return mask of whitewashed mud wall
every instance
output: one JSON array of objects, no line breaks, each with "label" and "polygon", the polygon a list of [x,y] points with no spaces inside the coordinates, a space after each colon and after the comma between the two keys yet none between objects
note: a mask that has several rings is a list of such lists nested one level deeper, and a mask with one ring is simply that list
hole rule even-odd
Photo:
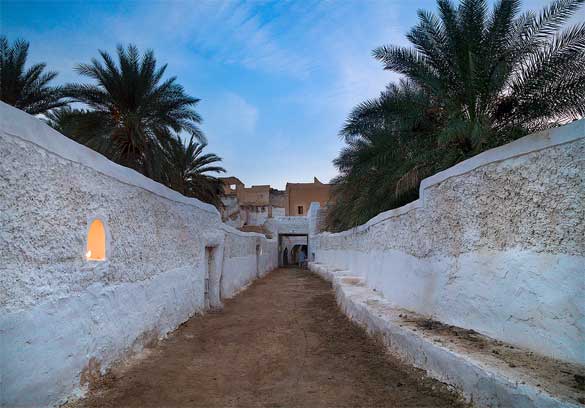
[{"label": "whitewashed mud wall", "polygon": [[280,234],[308,234],[308,218],[305,216],[276,216],[276,217],[268,219],[264,225],[265,228],[271,233],[273,237],[277,237]]},{"label": "whitewashed mud wall", "polygon": [[278,245],[276,239],[268,240],[264,238],[253,240],[249,238],[250,233],[246,233],[235,230],[226,236],[225,245],[223,270],[220,285],[222,297],[231,297],[254,280],[256,277],[263,276],[270,271],[278,267]]},{"label": "whitewashed mud wall", "polygon": [[308,261],[315,261],[316,252],[319,245],[319,240],[318,236],[320,231],[320,214],[321,210],[319,202],[312,202],[309,207],[307,214],[308,233],[310,237],[308,241]]},{"label": "whitewashed mud wall", "polygon": [[365,224],[352,230],[334,234],[324,233],[311,237],[318,262],[365,277],[368,286],[380,292],[393,304],[434,318],[447,323],[476,330],[491,337],[512,343],[558,359],[585,364],[585,120],[525,137],[507,145],[483,153],[423,181],[420,191],[420,199],[403,207],[380,214]]},{"label": "whitewashed mud wall", "polygon": [[[221,298],[230,296],[277,264],[277,244],[258,234],[246,234],[222,224],[218,212],[212,206],[185,197],[126,168],[116,165],[95,152],[68,139],[37,119],[0,102],[0,382],[0,406],[39,406],[54,405],[73,395],[82,393],[88,384],[115,361],[126,358],[175,328],[195,313],[204,311],[205,246],[214,248],[210,280],[210,306],[221,306]],[[104,221],[109,237],[107,260],[102,262],[88,261],[84,258],[88,223],[95,216]]]}]

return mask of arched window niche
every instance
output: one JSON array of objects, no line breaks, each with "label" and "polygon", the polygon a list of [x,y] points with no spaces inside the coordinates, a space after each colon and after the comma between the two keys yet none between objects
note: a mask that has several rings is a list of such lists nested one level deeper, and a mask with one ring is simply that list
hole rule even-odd
[{"label": "arched window niche", "polygon": [[87,238],[85,256],[86,260],[93,261],[105,261],[107,254],[107,236],[105,223],[99,218],[93,218],[89,220],[89,227],[87,233]]}]

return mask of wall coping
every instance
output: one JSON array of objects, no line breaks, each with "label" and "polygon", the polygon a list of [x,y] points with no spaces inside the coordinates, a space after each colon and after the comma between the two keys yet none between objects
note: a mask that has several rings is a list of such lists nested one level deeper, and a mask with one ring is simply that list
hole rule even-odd
[{"label": "wall coping", "polygon": [[64,159],[83,165],[123,183],[141,188],[164,198],[200,209],[215,215],[221,220],[218,210],[212,205],[193,198],[187,197],[143,175],[132,169],[117,164],[91,149],[68,138],[49,126],[41,120],[31,115],[0,101],[0,130],[3,134],[29,142]]},{"label": "wall coping", "polygon": [[271,241],[275,239],[269,239],[263,234],[255,232],[247,232],[239,230],[227,224],[223,223],[222,222],[221,227],[221,228],[224,232],[239,236],[246,237],[255,237],[262,238],[268,241]]},{"label": "wall coping", "polygon": [[301,216],[280,216],[272,217],[272,219],[276,221],[287,222],[289,221],[298,223],[302,223],[307,221],[307,217],[308,216],[305,215]]},{"label": "wall coping", "polygon": [[442,171],[422,180],[419,189],[419,198],[416,200],[398,208],[385,211],[375,216],[365,223],[351,229],[335,233],[324,232],[323,235],[341,237],[347,236],[363,232],[369,228],[384,221],[407,213],[415,209],[424,207],[425,201],[425,191],[430,187],[441,183],[453,177],[460,176],[490,164],[525,155],[548,148],[568,143],[585,138],[585,119],[581,119],[562,126],[545,130],[531,134],[501,146],[483,152]]}]

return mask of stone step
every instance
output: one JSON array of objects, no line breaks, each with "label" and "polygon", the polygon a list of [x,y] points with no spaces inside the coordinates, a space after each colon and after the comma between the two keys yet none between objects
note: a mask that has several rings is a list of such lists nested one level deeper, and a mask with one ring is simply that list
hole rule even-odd
[{"label": "stone step", "polygon": [[381,338],[389,352],[404,361],[426,371],[428,375],[452,386],[478,407],[536,407],[540,408],[563,407],[583,407],[585,403],[585,392],[581,390],[585,367],[545,357],[493,339],[471,330],[443,324],[393,305],[378,292],[366,286],[364,278],[348,270],[336,269],[323,264],[309,262],[309,269],[332,283],[339,306],[348,317],[363,327],[372,335]]}]

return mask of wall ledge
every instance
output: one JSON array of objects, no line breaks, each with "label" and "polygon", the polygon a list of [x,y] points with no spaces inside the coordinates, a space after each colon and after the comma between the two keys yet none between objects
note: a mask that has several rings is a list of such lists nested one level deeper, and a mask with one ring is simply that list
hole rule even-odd
[{"label": "wall ledge", "polygon": [[[454,342],[448,342],[446,338],[430,331],[426,331],[409,322],[417,318],[425,318],[409,310],[398,308],[380,294],[367,287],[363,278],[351,270],[334,268],[326,264],[309,261],[309,270],[331,283],[340,309],[350,319],[366,329],[367,333],[382,338],[387,350],[407,364],[413,365],[426,371],[427,375],[452,386],[476,407],[505,407],[509,406],[527,408],[577,408],[582,405],[577,400],[579,393],[568,385],[561,383],[538,370],[517,367],[480,349],[477,351]],[[577,373],[582,366],[560,362],[554,365],[547,363],[552,371],[560,366]],[[477,334],[475,338],[480,338],[490,344],[491,339]],[[408,319],[403,319],[403,314],[408,314]]]},{"label": "wall ledge", "polygon": [[231,234],[243,237],[254,237],[263,238],[267,240],[267,241],[271,241],[275,239],[269,239],[263,234],[255,232],[247,232],[239,230],[227,224],[223,223],[221,225],[221,229],[225,232]]},{"label": "wall ledge", "polygon": [[425,199],[425,191],[430,187],[441,183],[453,177],[460,176],[487,165],[522,156],[548,148],[576,141],[585,138],[585,119],[581,119],[560,127],[553,128],[531,134],[504,145],[488,150],[459,163],[449,168],[422,180],[419,189],[419,199],[398,208],[385,211],[375,216],[365,223],[351,229],[335,233],[322,233],[331,236],[340,237],[349,236],[364,232],[369,228],[388,219],[400,216],[418,208],[424,207]]}]

